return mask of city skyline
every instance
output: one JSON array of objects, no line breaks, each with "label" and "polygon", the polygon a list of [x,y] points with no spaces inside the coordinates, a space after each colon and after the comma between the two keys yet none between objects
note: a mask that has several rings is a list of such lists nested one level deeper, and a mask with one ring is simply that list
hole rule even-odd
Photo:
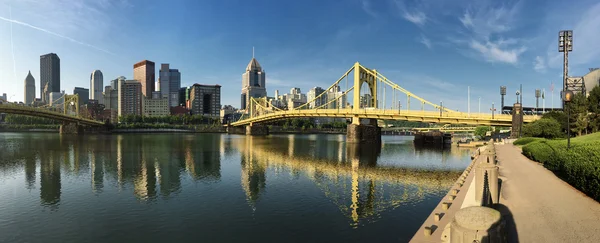
[{"label": "city skyline", "polygon": [[[184,18],[189,18],[192,28],[183,25],[181,19],[140,22],[132,17],[117,22],[109,17],[125,14],[136,8],[141,16],[151,16],[167,2],[151,8],[143,8],[140,1],[120,1],[103,6],[82,2],[92,18],[81,17],[73,6],[64,7],[54,23],[39,14],[57,8],[51,4],[34,4],[30,2],[12,1],[0,3],[0,33],[13,38],[0,45],[0,80],[2,91],[12,100],[23,100],[23,78],[30,69],[36,81],[41,80],[36,60],[41,55],[52,52],[61,56],[61,90],[71,90],[75,87],[84,87],[90,70],[101,69],[108,81],[120,76],[133,77],[132,64],[145,59],[173,65],[185,74],[181,82],[182,87],[197,83],[222,85],[222,104],[239,105],[239,78],[251,55],[252,46],[256,46],[256,57],[270,74],[266,77],[267,94],[271,97],[275,89],[284,90],[297,86],[306,91],[316,86],[328,87],[356,61],[376,69],[406,89],[432,102],[442,100],[447,107],[467,111],[467,86],[471,87],[471,111],[477,110],[477,98],[481,96],[482,110],[487,110],[492,102],[500,102],[498,87],[504,84],[508,89],[506,100],[509,105],[519,84],[523,84],[525,106],[535,106],[534,89],[546,89],[546,106],[550,107],[550,82],[554,82],[556,98],[561,78],[562,60],[556,46],[558,30],[573,29],[575,38],[573,51],[570,55],[570,74],[576,76],[586,75],[588,68],[597,66],[600,56],[594,42],[600,18],[593,14],[600,9],[600,4],[592,1],[583,1],[573,4],[555,2],[546,9],[528,11],[535,1],[470,2],[423,4],[362,0],[346,4],[331,2],[316,10],[298,4],[273,3],[269,8],[281,8],[281,15],[270,13],[261,6],[244,3],[199,3],[188,1],[172,8]],[[143,39],[142,34],[157,29],[169,34]],[[253,28],[249,28],[231,16],[249,19]],[[560,9],[567,17],[559,20],[554,16]],[[329,13],[343,5],[346,13]],[[214,19],[215,27],[204,24],[205,19]],[[247,11],[264,13],[260,16],[247,16]],[[308,23],[303,23],[303,15],[312,16]],[[554,106],[559,107],[559,99],[555,98]],[[313,23],[326,23],[313,28]],[[438,31],[447,27],[451,32]],[[408,32],[409,37],[397,38]],[[538,24],[530,19],[541,19]],[[363,36],[381,36],[376,39]]]}]

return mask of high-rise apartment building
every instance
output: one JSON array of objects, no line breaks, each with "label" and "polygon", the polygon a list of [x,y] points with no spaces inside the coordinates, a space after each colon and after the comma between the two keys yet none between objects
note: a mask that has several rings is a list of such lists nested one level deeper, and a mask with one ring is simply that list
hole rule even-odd
[{"label": "high-rise apartment building", "polygon": [[50,53],[40,56],[40,91],[41,97],[43,102],[49,103],[49,92],[60,92],[60,59],[56,53]]},{"label": "high-rise apartment building", "polygon": [[142,115],[142,84],[136,80],[124,80],[120,79],[118,87],[118,115],[119,117],[127,115]]},{"label": "high-rise apartment building", "polygon": [[178,69],[170,69],[168,64],[161,64],[161,67],[159,71],[159,80],[156,88],[161,92],[161,97],[168,97],[170,106],[173,107],[179,105],[179,90],[181,87],[181,75]]},{"label": "high-rise apartment building", "polygon": [[30,71],[29,72],[24,83],[24,103],[27,105],[32,105],[32,104],[35,99],[35,80]]},{"label": "high-rise apartment building", "polygon": [[79,105],[84,105],[88,104],[90,94],[90,90],[85,88],[79,87],[75,87],[73,91],[73,94],[77,94],[78,96],[79,101]]},{"label": "high-rise apartment building", "polygon": [[135,64],[134,65],[134,80],[137,80],[141,85],[141,91],[143,96],[151,97],[152,92],[154,91],[155,81],[155,62],[144,60]]},{"label": "high-rise apartment building", "polygon": [[91,73],[90,78],[90,82],[89,99],[97,100],[99,105],[100,104],[104,104],[104,101],[102,92],[104,87],[103,84],[103,75],[101,71],[99,70],[95,70]]},{"label": "high-rise apartment building", "polygon": [[142,97],[143,101],[142,111],[143,115],[143,116],[150,117],[155,117],[166,116],[170,114],[170,112],[169,101],[167,97],[163,97],[162,98],[160,94],[157,94],[157,96],[151,98],[149,97]]},{"label": "high-rise apartment building", "polygon": [[191,87],[190,96],[190,108],[192,115],[202,115],[214,117],[219,117],[220,113],[221,106],[220,99],[220,85],[209,85],[195,84]]},{"label": "high-rise apartment building", "polygon": [[241,108],[239,109],[246,109],[251,97],[258,98],[265,97],[267,96],[265,78],[266,80],[266,74],[256,59],[253,57],[247,67],[245,72],[242,76]]},{"label": "high-rise apartment building", "polygon": [[[326,91],[322,88],[320,87],[315,87],[311,89],[310,89],[308,93],[307,94],[307,102],[311,102],[309,104],[309,108],[313,108],[321,106],[327,103],[327,98],[328,98],[326,94],[322,95],[321,94]],[[318,96],[320,95],[321,95],[317,100],[312,100]]]}]

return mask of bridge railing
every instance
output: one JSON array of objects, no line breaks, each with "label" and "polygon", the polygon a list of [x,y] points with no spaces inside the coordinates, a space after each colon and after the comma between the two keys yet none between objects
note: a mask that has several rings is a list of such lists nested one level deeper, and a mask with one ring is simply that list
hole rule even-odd
[{"label": "bridge railing", "polygon": [[79,116],[74,116],[46,109],[22,105],[8,104],[0,104],[0,110],[5,109],[5,110],[22,111],[29,111],[33,113],[41,113],[49,115],[55,117],[61,117],[79,121],[90,124],[94,124],[98,125],[103,124],[102,122],[94,120],[83,118]]}]

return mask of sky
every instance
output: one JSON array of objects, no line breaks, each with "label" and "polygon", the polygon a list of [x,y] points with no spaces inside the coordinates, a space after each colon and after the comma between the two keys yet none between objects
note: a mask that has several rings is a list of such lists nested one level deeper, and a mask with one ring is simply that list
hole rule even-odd
[{"label": "sky", "polygon": [[[91,71],[98,69],[103,72],[105,86],[118,76],[133,77],[133,64],[146,59],[156,62],[157,72],[161,62],[181,71],[182,87],[197,83],[222,85],[222,104],[239,107],[242,75],[255,47],[255,56],[266,72],[266,86],[270,97],[276,89],[285,94],[293,87],[300,87],[303,93],[316,86],[329,87],[356,62],[378,71],[400,86],[429,101],[462,111],[468,111],[468,86],[471,94],[471,112],[478,112],[480,99],[482,112],[489,112],[492,102],[500,104],[499,85],[507,86],[506,104],[516,102],[515,91],[523,84],[524,106],[535,106],[534,89],[546,89],[545,107],[551,107],[551,82],[560,87],[562,76],[562,54],[557,51],[558,30],[572,29],[574,33],[573,51],[569,55],[569,74],[582,77],[591,67],[600,67],[600,2],[593,0],[572,1],[438,0],[310,0],[298,1],[256,0],[252,1],[224,0],[0,0],[0,93],[6,93],[10,101],[22,101],[24,81],[29,69],[36,80],[36,97],[39,97],[39,56],[48,53],[57,53],[61,60],[61,89],[72,94],[74,86],[89,88]],[[560,106],[558,88],[554,89],[554,106]],[[388,88],[386,101],[389,108],[393,96]],[[412,100],[414,109],[418,109],[418,103]]]}]

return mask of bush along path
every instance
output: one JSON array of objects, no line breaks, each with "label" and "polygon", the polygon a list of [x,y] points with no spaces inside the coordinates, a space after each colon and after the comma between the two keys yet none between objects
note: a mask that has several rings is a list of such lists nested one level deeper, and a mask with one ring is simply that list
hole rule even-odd
[{"label": "bush along path", "polygon": [[545,167],[555,173],[558,177],[592,198],[600,203],[600,133],[595,133],[589,135],[578,137],[571,140],[571,148],[567,150],[567,140],[554,140],[523,138],[516,141],[513,144],[524,144],[522,151],[523,155],[534,161],[542,163]]}]

